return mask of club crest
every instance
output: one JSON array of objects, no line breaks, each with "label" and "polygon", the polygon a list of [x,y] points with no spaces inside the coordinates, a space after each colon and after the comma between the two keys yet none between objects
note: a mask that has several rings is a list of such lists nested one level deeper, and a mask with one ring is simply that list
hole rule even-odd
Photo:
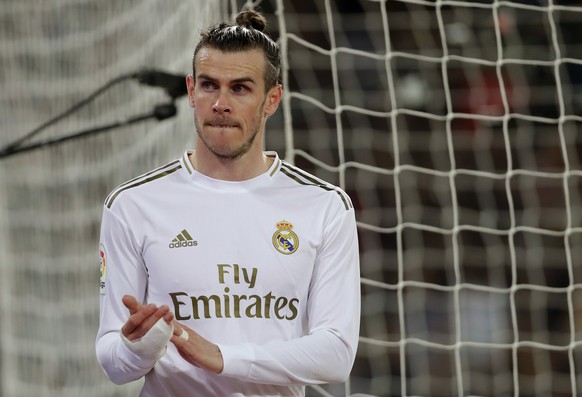
[{"label": "club crest", "polygon": [[293,225],[289,222],[282,220],[276,224],[277,230],[273,235],[272,240],[274,246],[277,250],[279,252],[286,255],[292,254],[297,251],[299,244],[299,240],[297,234],[293,230]]}]

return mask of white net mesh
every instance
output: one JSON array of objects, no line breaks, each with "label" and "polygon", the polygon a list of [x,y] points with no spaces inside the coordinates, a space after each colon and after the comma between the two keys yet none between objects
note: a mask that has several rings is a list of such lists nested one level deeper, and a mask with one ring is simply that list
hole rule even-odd
[{"label": "white net mesh", "polygon": [[[103,201],[108,192],[119,183],[177,157],[193,142],[192,116],[185,101],[179,101],[177,118],[158,122],[152,120],[52,147],[19,154],[0,160],[0,292],[0,395],[8,397],[27,396],[135,396],[140,385],[114,386],[102,373],[95,358],[94,343],[98,322],[98,262],[97,243]],[[9,143],[65,110],[111,80],[145,67],[184,73],[190,70],[192,51],[199,29],[213,21],[221,19],[220,4],[212,0],[182,1],[134,0],[70,0],[64,1],[3,1],[0,10],[0,71],[2,86],[0,93],[0,147]],[[169,101],[163,90],[138,85],[135,81],[124,81],[114,86],[92,103],[41,133],[31,141],[60,136],[151,111],[154,105]]]},{"label": "white net mesh", "polygon": [[[519,1],[325,0],[191,1],[115,0],[4,1],[0,11],[0,127],[0,146],[18,138],[113,79],[144,66],[187,73],[197,30],[227,12],[233,13],[245,6],[260,5],[271,19],[271,29],[284,50],[286,96],[282,108],[268,123],[267,144],[291,161],[348,190],[356,205],[361,241],[363,310],[360,348],[352,376],[346,384],[308,388],[308,396],[578,395],[582,389],[581,294],[582,198],[582,36],[578,33],[582,12],[578,1],[524,0]],[[177,119],[150,122],[0,160],[0,297],[0,394],[7,396],[133,396],[140,385],[112,386],[98,370],[93,350],[98,308],[96,244],[103,198],[118,183],[174,158],[193,142],[192,118],[181,100]],[[117,85],[90,105],[42,133],[45,139],[147,111],[167,98],[162,92],[127,81]]]},{"label": "white net mesh", "polygon": [[471,395],[578,395],[581,389],[582,329],[578,318],[582,305],[580,262],[581,213],[582,37],[578,34],[582,9],[578,1],[335,1],[292,2],[271,0],[259,2],[265,10],[279,9],[277,24],[288,67],[285,121],[287,158],[348,190],[355,203],[361,236],[363,299],[361,343],[351,380],[343,386],[309,389],[309,395],[355,395],[359,393],[381,396],[413,395],[434,396]]}]

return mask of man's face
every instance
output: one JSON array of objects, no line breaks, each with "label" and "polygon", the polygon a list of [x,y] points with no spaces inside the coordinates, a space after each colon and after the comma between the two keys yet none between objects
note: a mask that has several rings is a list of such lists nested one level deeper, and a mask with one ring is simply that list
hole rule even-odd
[{"label": "man's face", "polygon": [[190,104],[195,110],[195,123],[199,139],[209,151],[218,157],[234,159],[242,156],[253,148],[262,148],[262,136],[266,119],[270,115],[275,112],[281,97],[281,87],[277,86],[265,93],[264,71],[266,66],[264,54],[259,50],[255,50],[227,53],[211,48],[202,48],[198,53],[196,59],[196,76],[188,75],[187,80]]}]

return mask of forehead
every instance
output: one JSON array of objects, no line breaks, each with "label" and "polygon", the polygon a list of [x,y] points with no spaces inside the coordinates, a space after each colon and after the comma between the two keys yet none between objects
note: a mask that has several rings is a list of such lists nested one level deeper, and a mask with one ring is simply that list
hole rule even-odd
[{"label": "forehead", "polygon": [[266,63],[265,57],[261,50],[257,49],[233,52],[224,52],[217,49],[205,47],[199,50],[195,60],[196,72],[196,77],[201,74],[205,74],[214,78],[237,79],[243,77],[248,78],[252,78],[256,81],[263,80]]}]

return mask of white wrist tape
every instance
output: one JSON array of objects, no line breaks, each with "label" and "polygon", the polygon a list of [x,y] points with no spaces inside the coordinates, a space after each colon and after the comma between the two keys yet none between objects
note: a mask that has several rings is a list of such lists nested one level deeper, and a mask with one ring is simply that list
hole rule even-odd
[{"label": "white wrist tape", "polygon": [[134,353],[144,359],[153,360],[157,360],[162,357],[166,350],[166,346],[173,335],[173,324],[168,325],[161,317],[142,338],[132,341],[129,340],[120,332],[122,339],[127,347]]}]

